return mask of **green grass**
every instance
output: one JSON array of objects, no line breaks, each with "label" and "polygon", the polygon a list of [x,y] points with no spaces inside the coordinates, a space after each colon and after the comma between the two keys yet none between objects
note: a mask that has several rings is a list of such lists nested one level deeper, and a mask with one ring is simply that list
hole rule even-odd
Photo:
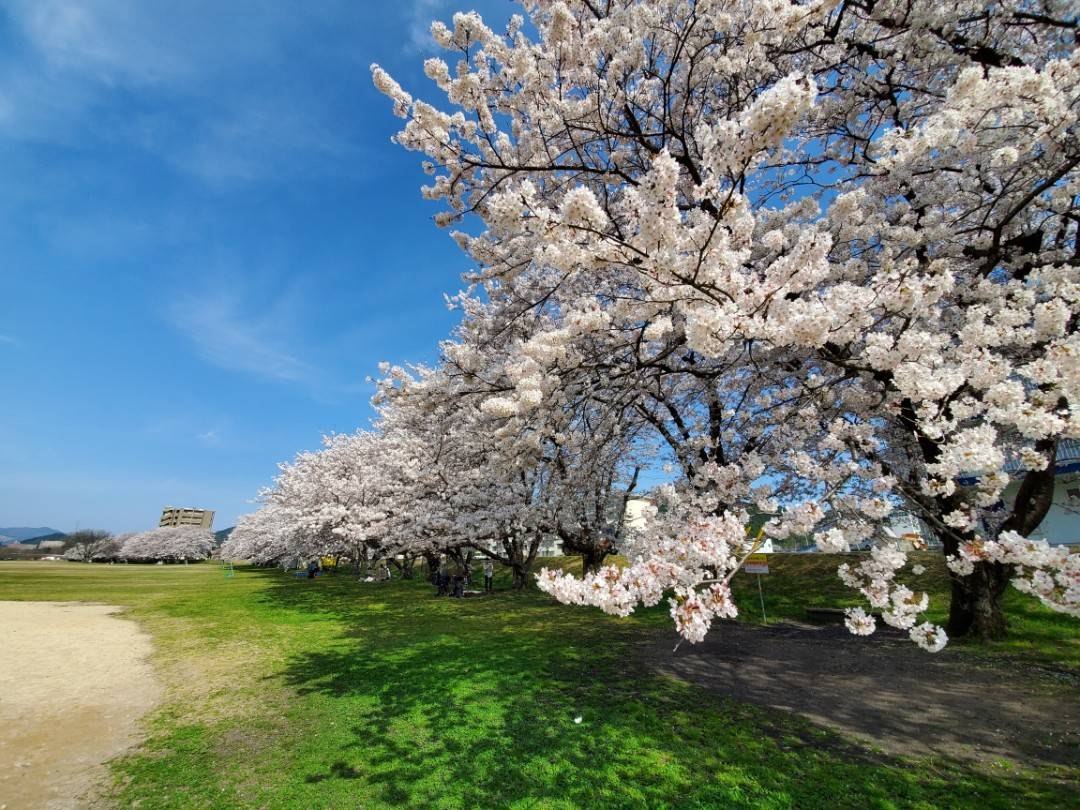
[{"label": "green grass", "polygon": [[156,639],[155,663],[167,687],[167,699],[149,722],[150,738],[137,752],[114,763],[116,806],[145,808],[924,808],[957,807],[1004,808],[1067,806],[1073,794],[1050,774],[1015,770],[994,774],[940,761],[917,762],[864,755],[841,739],[793,716],[727,701],[645,671],[635,662],[634,645],[650,632],[647,621],[611,619],[594,611],[558,606],[536,591],[466,600],[436,600],[425,582],[358,583],[345,574],[308,581],[269,571],[242,568],[229,580],[214,566],[107,566],[52,563],[0,563],[0,599],[81,600],[123,605]]},{"label": "green grass", "polygon": [[[952,646],[972,654],[993,657],[1009,656],[1040,664],[1080,670],[1080,636],[1076,619],[1044,607],[1036,599],[1009,588],[1006,592],[1004,604],[1009,623],[1010,635],[1005,640],[989,643],[967,643],[959,639]],[[806,607],[844,607],[865,604],[857,593],[846,587],[836,575],[836,569],[842,562],[857,563],[859,555],[769,554],[770,573],[762,578],[768,620],[781,619],[807,620]],[[946,622],[949,603],[949,577],[940,553],[925,552],[910,555],[911,565],[922,564],[926,571],[917,577],[905,568],[898,578],[917,591],[925,591],[929,596],[929,608],[923,618],[942,625]],[[733,590],[745,621],[760,621],[761,613],[755,577],[739,573],[735,579]]]},{"label": "green grass", "polygon": [[[1044,607],[1036,599],[1009,588],[1006,592],[1004,604],[1009,624],[1009,638],[989,643],[968,643],[962,640],[950,642],[953,647],[971,655],[992,658],[1008,657],[1044,666],[1080,671],[1080,636],[1076,619]],[[865,600],[839,580],[835,572],[842,562],[856,564],[862,556],[854,554],[816,554],[768,554],[770,573],[761,579],[767,621],[814,621],[807,611],[807,607],[830,607],[866,606]],[[899,579],[917,591],[925,591],[929,596],[929,608],[923,618],[943,625],[947,619],[949,602],[949,577],[941,554],[932,552],[910,554],[910,565],[922,564],[926,570],[919,576],[912,575],[909,567],[900,572]],[[762,612],[756,575],[737,573],[732,582],[733,595],[740,609],[740,622],[762,623]],[[653,627],[667,627],[671,622],[664,602],[655,608],[638,612],[639,619]],[[546,561],[549,566],[557,566],[577,575],[581,573],[581,557],[560,557]]]}]

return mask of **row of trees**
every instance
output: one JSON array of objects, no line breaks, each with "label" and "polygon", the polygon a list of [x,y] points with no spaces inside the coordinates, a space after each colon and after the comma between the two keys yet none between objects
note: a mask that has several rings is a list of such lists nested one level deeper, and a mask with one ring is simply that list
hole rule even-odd
[{"label": "row of trees", "polygon": [[[751,511],[773,514],[763,532],[774,539],[811,533],[825,552],[876,539],[881,523],[900,505],[917,513],[941,539],[954,585],[947,629],[918,621],[928,601],[902,583],[905,553],[883,545],[839,575],[891,624],[928,649],[941,649],[948,635],[1002,636],[1002,594],[1009,581],[1056,609],[1080,615],[1080,557],[1027,538],[1050,509],[1057,444],[1079,436],[1080,88],[1075,15],[1055,0],[935,3],[928,0],[699,0],[528,0],[501,34],[472,12],[432,26],[433,38],[457,61],[426,60],[440,103],[415,99],[377,65],[372,77],[406,123],[394,140],[427,156],[425,197],[444,204],[436,222],[469,226],[452,235],[477,265],[453,303],[463,315],[436,368],[382,368],[375,430],[327,440],[326,448],[285,466],[263,509],[241,522],[232,540],[244,556],[275,558],[299,548],[371,549],[405,556],[480,548],[505,562],[523,585],[541,538],[552,533],[587,558],[583,579],[542,570],[539,585],[559,599],[623,614],[668,596],[677,630],[693,642],[703,637],[714,618],[734,615],[727,582],[753,545],[745,530]],[[634,537],[623,537],[619,507],[645,467],[671,472],[659,496],[667,508]],[[632,564],[624,568],[601,565],[614,535]],[[847,617],[852,632],[872,633],[876,619],[859,609]]]},{"label": "row of trees", "polygon": [[214,535],[210,530],[191,526],[155,528],[144,532],[115,535],[99,531],[77,532],[69,537],[69,543],[64,555],[67,560],[86,562],[112,562],[116,561],[153,562],[159,561],[170,562],[206,560],[211,556],[215,547]]},{"label": "row of trees", "polygon": [[557,439],[518,441],[500,420],[480,410],[485,396],[445,369],[388,370],[375,401],[381,416],[376,430],[327,437],[321,451],[300,454],[293,462],[283,465],[274,487],[262,494],[266,505],[253,514],[242,516],[221,551],[224,556],[285,565],[327,556],[352,562],[358,571],[367,559],[388,559],[408,578],[415,560],[426,557],[433,568],[444,554],[465,568],[476,550],[501,562],[513,572],[515,587],[523,587],[543,539],[553,534],[565,539],[568,551],[583,554],[589,569],[596,569],[624,533],[621,521],[625,499],[633,493],[641,447],[602,414],[571,415]]}]

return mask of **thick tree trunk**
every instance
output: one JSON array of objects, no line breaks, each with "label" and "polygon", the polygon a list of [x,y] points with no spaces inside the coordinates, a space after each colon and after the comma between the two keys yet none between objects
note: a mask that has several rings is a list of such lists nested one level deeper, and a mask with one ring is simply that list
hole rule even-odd
[{"label": "thick tree trunk", "polygon": [[515,562],[511,565],[513,578],[513,588],[518,591],[523,590],[528,581],[528,566],[520,562]]},{"label": "thick tree trunk", "polygon": [[606,538],[590,533],[573,533],[561,529],[558,533],[562,543],[564,553],[582,556],[584,573],[596,572],[602,565],[604,560],[612,548],[611,542]]},{"label": "thick tree trunk", "polygon": [[584,573],[594,573],[600,569],[608,553],[606,549],[598,548],[595,546],[590,546],[582,550],[581,554],[583,561],[583,569]]},{"label": "thick tree trunk", "polygon": [[[1011,567],[989,562],[976,563],[971,575],[964,577],[952,575],[952,595],[949,618],[946,630],[950,637],[970,637],[982,640],[1001,639],[1007,635],[1007,623],[1002,607],[1003,595],[1011,576]],[[1053,501],[1056,457],[1059,439],[1055,438],[1036,441],[1035,448],[1048,462],[1043,470],[1028,470],[1022,478],[1008,516],[999,528],[1001,532],[1012,531],[1026,537],[1036,530],[1048,513]],[[956,554],[964,538],[948,532],[942,539],[945,555]],[[955,503],[939,498],[939,525],[944,525],[944,515],[955,509]],[[1066,409],[1067,403],[1062,397],[1057,405]],[[937,461],[936,450],[934,455],[926,455],[929,461]]]},{"label": "thick tree trunk", "polygon": [[1009,572],[1007,567],[997,563],[982,562],[976,564],[973,573],[963,577],[953,574],[950,613],[946,631],[951,638],[969,637],[981,640],[991,640],[1005,638],[1007,631],[1007,623],[1002,607],[1003,595],[1009,580]]}]

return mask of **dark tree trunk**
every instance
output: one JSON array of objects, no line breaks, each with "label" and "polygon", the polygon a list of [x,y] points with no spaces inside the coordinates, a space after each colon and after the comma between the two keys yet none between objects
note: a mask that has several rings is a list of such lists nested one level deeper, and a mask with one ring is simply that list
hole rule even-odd
[{"label": "dark tree trunk", "polygon": [[[991,562],[975,563],[975,570],[966,577],[952,575],[952,595],[949,620],[946,629],[951,638],[965,636],[984,640],[1002,639],[1007,635],[1007,623],[1002,607],[1003,596],[1011,576],[1011,567]],[[1027,537],[1039,526],[1052,505],[1057,439],[1037,441],[1036,449],[1043,453],[1049,463],[1044,470],[1028,471],[1022,480],[1009,515],[1002,525],[1000,531],[1013,531]],[[945,542],[946,553],[956,553],[956,543]]]},{"label": "dark tree trunk", "polygon": [[[1002,606],[1003,596],[1010,577],[1010,570],[1008,566],[990,562],[977,562],[971,575],[963,576],[950,571],[951,593],[948,620],[945,629],[950,638],[970,637],[980,640],[992,640],[1004,638],[1007,633],[1007,623]],[[961,538],[951,533],[942,537],[945,556],[958,554]]]},{"label": "dark tree trunk", "polygon": [[448,551],[447,555],[453,562],[458,572],[465,577],[466,584],[471,584],[471,568],[474,551],[470,548],[456,548]]},{"label": "dark tree trunk", "polygon": [[1007,633],[1007,622],[1002,607],[1003,595],[1009,581],[1009,568],[998,563],[982,562],[975,564],[975,570],[968,576],[953,575],[950,611],[946,631],[950,637],[969,637],[981,640],[992,640],[1004,638]]},{"label": "dark tree trunk", "polygon": [[438,555],[430,552],[425,552],[424,557],[428,569],[427,574],[430,583],[434,585],[437,584],[438,571],[440,566],[440,559]]},{"label": "dark tree trunk", "polygon": [[601,567],[606,556],[611,553],[612,545],[608,539],[590,532],[574,533],[564,530],[558,532],[565,553],[582,556],[584,574],[597,571]]},{"label": "dark tree trunk", "polygon": [[411,556],[403,556],[400,561],[395,557],[389,558],[389,562],[399,571],[402,579],[412,579],[414,566],[416,558]]},{"label": "dark tree trunk", "polygon": [[520,591],[524,589],[528,579],[528,566],[521,562],[515,562],[512,564],[513,586],[514,590]]},{"label": "dark tree trunk", "polygon": [[584,573],[594,573],[600,569],[608,553],[607,549],[594,546],[590,546],[582,551],[581,555],[583,560],[583,569]]}]

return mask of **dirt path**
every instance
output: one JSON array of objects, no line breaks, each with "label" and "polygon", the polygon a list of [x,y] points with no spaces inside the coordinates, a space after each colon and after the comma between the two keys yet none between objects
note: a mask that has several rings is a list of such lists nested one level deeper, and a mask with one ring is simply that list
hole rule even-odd
[{"label": "dirt path", "polygon": [[1080,678],[1074,674],[1050,672],[1007,662],[978,663],[965,653],[947,650],[935,655],[924,653],[895,631],[880,632],[869,638],[852,637],[844,628],[789,625],[758,627],[726,623],[715,627],[704,643],[697,645],[683,644],[673,654],[674,633],[648,646],[643,653],[650,667],[736,699],[795,712],[850,739],[895,755],[930,756],[987,764],[1004,759],[1030,766],[1057,764],[1077,766],[1080,741]]},{"label": "dirt path", "polygon": [[134,622],[115,617],[116,607],[73,603],[0,601],[0,807],[6,810],[79,808],[88,806],[84,796],[104,773],[103,763],[138,740],[138,719],[159,700],[161,691],[148,662],[151,640]]}]

